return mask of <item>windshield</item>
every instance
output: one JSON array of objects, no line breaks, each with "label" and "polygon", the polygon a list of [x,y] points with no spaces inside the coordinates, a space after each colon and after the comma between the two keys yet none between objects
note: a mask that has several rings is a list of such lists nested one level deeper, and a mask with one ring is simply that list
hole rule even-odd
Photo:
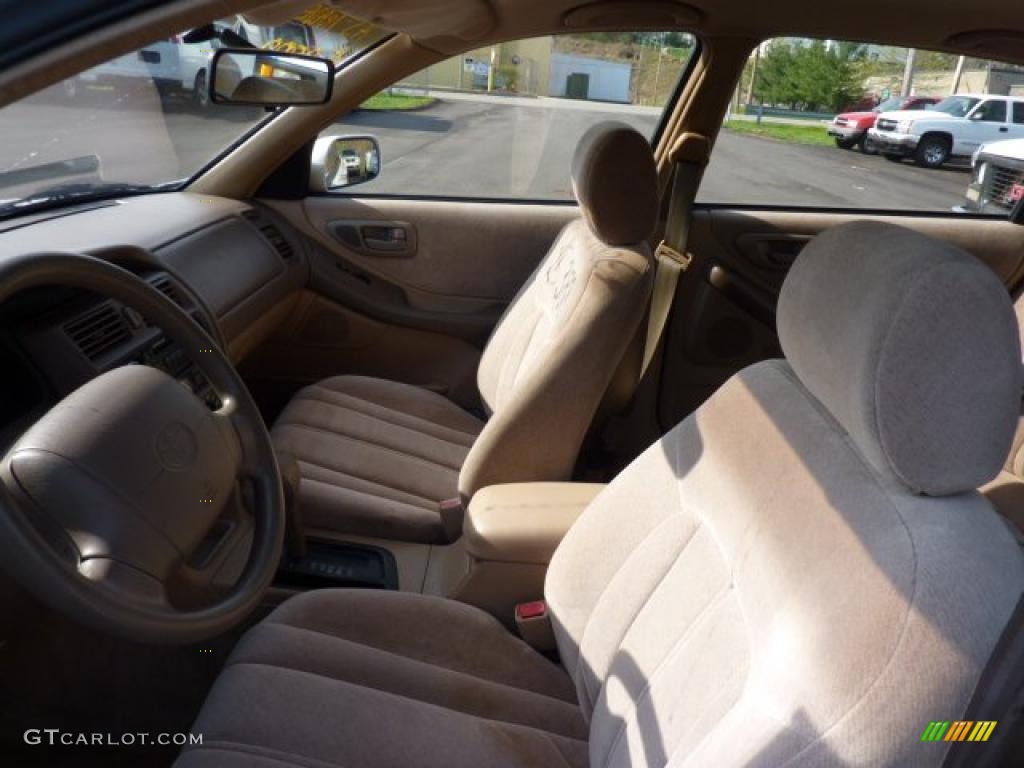
[{"label": "windshield", "polygon": [[386,32],[349,16],[324,3],[278,26],[263,26],[240,15],[216,21],[217,39],[184,43],[185,31],[111,60],[0,110],[0,217],[28,209],[43,198],[56,202],[172,187],[180,185],[269,116],[265,109],[210,103],[206,89],[208,60],[215,47],[237,47],[247,41],[252,46],[329,57],[340,64],[382,38]]},{"label": "windshield", "polygon": [[964,117],[973,107],[979,103],[980,99],[972,97],[960,96],[950,96],[935,105],[931,107],[931,111],[943,112],[958,117]]},{"label": "windshield", "polygon": [[900,109],[904,100],[902,97],[893,97],[883,101],[876,106],[873,111],[880,113],[882,112],[895,111]]}]

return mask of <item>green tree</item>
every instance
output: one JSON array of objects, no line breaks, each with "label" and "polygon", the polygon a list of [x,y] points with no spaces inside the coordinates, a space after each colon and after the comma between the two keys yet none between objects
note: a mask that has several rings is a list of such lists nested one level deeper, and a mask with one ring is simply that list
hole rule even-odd
[{"label": "green tree", "polygon": [[755,79],[753,93],[756,100],[762,103],[791,106],[795,104],[798,95],[793,79],[795,52],[792,44],[784,40],[776,40],[769,43],[762,52],[760,61],[754,75]]},{"label": "green tree", "polygon": [[766,104],[779,105],[806,111],[838,111],[862,98],[863,90],[858,65],[864,58],[864,47],[856,44],[782,39],[772,42],[764,49],[758,69],[754,92],[756,98]]}]

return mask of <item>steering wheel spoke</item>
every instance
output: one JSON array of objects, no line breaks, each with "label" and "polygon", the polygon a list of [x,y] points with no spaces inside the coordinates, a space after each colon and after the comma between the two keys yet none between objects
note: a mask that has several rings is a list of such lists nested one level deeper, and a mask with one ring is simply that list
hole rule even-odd
[{"label": "steering wheel spoke", "polygon": [[78,571],[89,582],[108,592],[113,599],[119,602],[129,602],[159,610],[169,610],[171,606],[165,583],[149,574],[111,558],[93,557],[84,560],[79,564]]}]

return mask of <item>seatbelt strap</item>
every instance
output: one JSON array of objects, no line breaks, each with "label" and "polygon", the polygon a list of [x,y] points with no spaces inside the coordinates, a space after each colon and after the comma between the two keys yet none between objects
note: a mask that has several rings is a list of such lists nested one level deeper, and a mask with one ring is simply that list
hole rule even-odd
[{"label": "seatbelt strap", "polygon": [[[1024,594],[1018,600],[1012,615],[983,671],[963,718],[974,723],[994,721],[996,724],[985,744],[952,742],[941,768],[995,768],[1006,765],[1024,765]],[[1014,535],[1024,555],[1024,531],[1005,516],[1004,521]]]},{"label": "seatbelt strap", "polygon": [[982,674],[973,696],[962,719],[974,723],[995,721],[996,725],[985,743],[966,741],[952,743],[942,764],[942,768],[995,768],[1012,765],[1024,765],[1024,597],[1021,597]]},{"label": "seatbelt strap", "polygon": [[663,335],[671,309],[680,277],[689,266],[692,258],[686,250],[692,216],[692,209],[702,175],[710,154],[710,142],[704,135],[685,132],[674,146],[671,155],[674,166],[665,234],[655,253],[656,269],[651,301],[641,374],[642,379],[655,355]]}]

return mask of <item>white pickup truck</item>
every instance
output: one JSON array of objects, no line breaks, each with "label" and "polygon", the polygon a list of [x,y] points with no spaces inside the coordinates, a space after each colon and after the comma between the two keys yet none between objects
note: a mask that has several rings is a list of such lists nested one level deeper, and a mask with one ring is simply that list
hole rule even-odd
[{"label": "white pickup truck", "polygon": [[976,152],[972,160],[973,171],[972,178],[967,190],[965,204],[954,209],[958,212],[1007,215],[1024,196],[1024,139],[1014,139],[982,145]]},{"label": "white pickup truck", "polygon": [[939,168],[953,157],[970,157],[983,144],[1014,138],[1024,138],[1024,98],[971,94],[960,94],[950,97],[923,111],[903,111],[882,113],[869,133],[869,138],[887,158],[896,161],[911,157],[920,167]]},{"label": "white pickup truck", "polygon": [[[213,50],[226,45],[217,39],[199,43],[185,43],[179,34],[169,39],[156,42],[139,51],[119,57],[64,81],[64,95],[71,99],[77,95],[79,84],[110,83],[152,82],[163,96],[178,95],[191,96],[197,106],[206,109],[209,105],[207,66]],[[241,14],[213,23],[220,30],[231,30],[255,47],[262,48],[279,46],[284,50],[305,53],[332,55],[346,42],[345,38],[324,30],[315,30],[308,25],[295,21],[287,22],[278,26],[261,26],[250,23]]]}]

